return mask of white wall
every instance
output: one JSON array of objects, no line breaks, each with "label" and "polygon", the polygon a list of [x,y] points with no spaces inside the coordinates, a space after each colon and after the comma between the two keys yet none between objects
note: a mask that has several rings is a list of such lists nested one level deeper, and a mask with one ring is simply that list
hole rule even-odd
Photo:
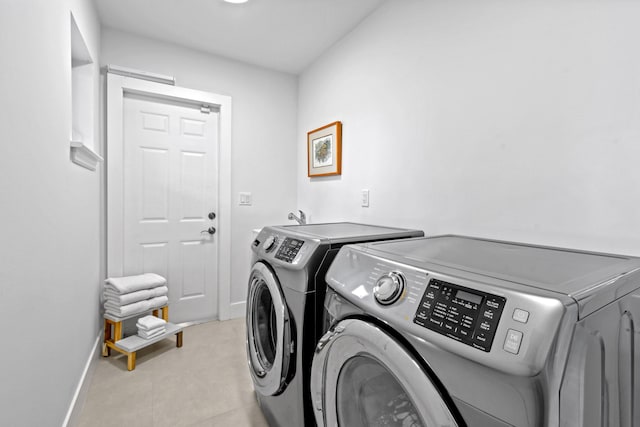
[{"label": "white wall", "polygon": [[[73,12],[94,60],[98,59],[100,30],[91,0],[31,1],[3,0],[0,5],[0,51],[2,55],[0,71],[0,231],[0,323],[3,327],[0,373],[0,426],[60,426],[64,421],[86,363],[91,353],[100,329],[98,318],[100,274],[100,172],[91,172],[70,162],[71,93],[70,10]],[[98,128],[93,136],[98,139]]]},{"label": "white wall", "polygon": [[[296,137],[297,79],[291,75],[259,68],[192,50],[104,28],[102,36],[102,46],[101,57],[103,65],[113,64],[151,72],[174,76],[179,86],[231,96],[233,105],[232,142],[232,195],[231,302],[241,302],[245,300],[251,253],[250,248],[252,237],[251,230],[267,225],[287,223],[287,212],[296,209],[296,170],[294,166],[296,154]],[[253,206],[238,206],[238,192],[252,192]]]},{"label": "white wall", "polygon": [[[313,213],[315,221],[346,219],[418,227],[429,233],[456,233],[640,255],[640,57],[637,42],[640,38],[640,3],[620,0],[602,1],[437,1],[407,0],[386,3],[348,36],[304,72],[300,79],[298,139],[304,140],[308,131],[336,120],[343,121],[343,173],[341,177],[309,180],[306,176],[306,149],[301,145],[298,154],[298,204]],[[370,208],[360,208],[360,189],[370,189]]]}]

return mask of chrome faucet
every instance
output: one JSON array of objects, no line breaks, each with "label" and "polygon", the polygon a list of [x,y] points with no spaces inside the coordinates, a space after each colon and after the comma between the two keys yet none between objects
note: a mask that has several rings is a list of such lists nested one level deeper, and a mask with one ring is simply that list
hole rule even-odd
[{"label": "chrome faucet", "polygon": [[301,217],[296,216],[294,213],[290,212],[288,215],[288,219],[291,220],[295,220],[298,224],[302,225],[306,224],[306,217],[305,213],[301,210],[299,210],[300,216]]}]

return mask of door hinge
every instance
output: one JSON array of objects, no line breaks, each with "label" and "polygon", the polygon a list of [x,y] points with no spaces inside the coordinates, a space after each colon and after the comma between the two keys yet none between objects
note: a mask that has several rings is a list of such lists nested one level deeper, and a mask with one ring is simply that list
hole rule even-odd
[{"label": "door hinge", "polygon": [[206,114],[210,114],[211,110],[209,106],[207,105],[202,105],[200,109],[201,113]]}]

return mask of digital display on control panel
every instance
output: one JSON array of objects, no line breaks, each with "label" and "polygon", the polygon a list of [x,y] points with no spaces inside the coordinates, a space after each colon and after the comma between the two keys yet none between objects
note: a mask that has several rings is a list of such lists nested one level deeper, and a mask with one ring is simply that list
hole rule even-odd
[{"label": "digital display on control panel", "polygon": [[506,300],[505,298],[471,289],[437,279],[430,279],[414,318],[414,323],[458,341],[486,352],[490,351],[493,340]]},{"label": "digital display on control panel", "polygon": [[474,294],[460,290],[458,290],[455,294],[455,298],[476,304],[480,304],[482,301],[482,296]]},{"label": "digital display on control panel", "polygon": [[291,264],[299,252],[300,248],[304,245],[304,241],[298,239],[290,238],[285,238],[283,242],[276,253],[275,258],[284,261]]}]

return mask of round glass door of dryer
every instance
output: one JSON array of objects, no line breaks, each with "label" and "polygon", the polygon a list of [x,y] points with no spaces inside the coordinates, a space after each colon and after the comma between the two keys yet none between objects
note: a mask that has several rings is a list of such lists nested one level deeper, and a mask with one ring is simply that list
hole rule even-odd
[{"label": "round glass door of dryer", "polygon": [[338,404],[336,406],[338,425],[354,427],[410,426],[415,427],[424,426],[421,420],[417,409],[404,388],[388,370],[375,359],[365,356],[356,356],[346,362],[338,378],[336,396]]},{"label": "round glass door of dryer", "polygon": [[358,427],[406,427],[459,426],[456,418],[428,374],[401,343],[374,324],[358,319],[348,319],[340,322],[321,339],[313,360],[311,379],[311,395],[314,414],[318,425]]},{"label": "round glass door of dryer", "polygon": [[275,395],[281,392],[286,380],[289,371],[291,342],[291,328],[289,316],[278,279],[269,267],[261,262],[257,262],[253,267],[250,275],[247,302],[246,322],[247,336],[247,356],[250,367],[250,371],[256,390],[265,395]]}]

